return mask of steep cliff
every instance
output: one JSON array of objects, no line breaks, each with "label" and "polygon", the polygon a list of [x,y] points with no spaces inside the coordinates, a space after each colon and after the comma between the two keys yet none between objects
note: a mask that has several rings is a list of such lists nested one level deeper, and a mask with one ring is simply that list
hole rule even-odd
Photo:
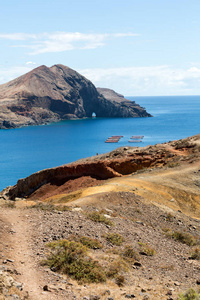
[{"label": "steep cliff", "polygon": [[[147,117],[152,116],[141,107],[134,102],[129,101],[113,91],[108,92],[108,89],[101,89],[97,90],[91,82],[75,71],[65,66],[59,64],[49,68],[43,65],[20,77],[0,86],[0,128],[12,128],[30,125],[37,125],[67,119],[91,117],[94,112],[97,117]],[[112,93],[112,97],[108,96]]]}]

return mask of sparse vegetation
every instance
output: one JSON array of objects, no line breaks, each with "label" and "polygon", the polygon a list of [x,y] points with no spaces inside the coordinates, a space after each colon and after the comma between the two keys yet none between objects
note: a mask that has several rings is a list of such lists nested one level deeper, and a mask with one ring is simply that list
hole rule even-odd
[{"label": "sparse vegetation", "polygon": [[184,293],[181,293],[179,296],[178,300],[200,300],[200,294],[195,291],[194,289],[190,288],[189,290]]},{"label": "sparse vegetation", "polygon": [[118,275],[115,280],[115,283],[119,286],[123,286],[125,282],[125,277],[122,275]]},{"label": "sparse vegetation", "polygon": [[167,236],[174,238],[173,239],[178,241],[189,246],[193,246],[197,245],[197,240],[194,236],[189,233],[184,233],[179,231],[175,231],[173,232],[169,232],[168,231]]},{"label": "sparse vegetation", "polygon": [[156,253],[154,249],[149,246],[149,245],[145,243],[140,242],[138,243],[140,247],[140,254],[148,256],[152,256]]},{"label": "sparse vegetation", "polygon": [[15,208],[15,201],[11,200],[6,201],[3,205],[3,207],[8,208]]},{"label": "sparse vegetation", "polygon": [[171,222],[172,222],[174,218],[172,214],[170,213],[169,212],[166,216],[166,221]]},{"label": "sparse vegetation", "polygon": [[177,142],[176,143],[175,148],[176,150],[180,150],[184,148],[194,148],[196,145],[192,143],[187,140],[181,140]]},{"label": "sparse vegetation", "polygon": [[127,263],[122,257],[119,257],[113,261],[112,262],[107,269],[106,274],[107,277],[110,278],[116,278],[119,274],[120,272],[124,272],[128,271],[129,267]]},{"label": "sparse vegetation", "polygon": [[123,240],[123,238],[120,234],[116,233],[111,233],[107,235],[106,238],[108,241],[114,245],[119,246],[122,244]]},{"label": "sparse vegetation", "polygon": [[67,211],[71,210],[71,208],[67,206],[57,206],[50,203],[45,203],[39,202],[33,205],[29,207],[31,208],[34,208],[39,210],[48,211]]},{"label": "sparse vegetation", "polygon": [[198,248],[195,248],[191,251],[190,256],[189,258],[192,259],[200,260],[200,247],[196,247]]},{"label": "sparse vegetation", "polygon": [[91,220],[95,222],[103,223],[107,225],[111,226],[114,224],[111,221],[99,212],[93,212],[88,214],[87,213],[87,217]]},{"label": "sparse vegetation", "polygon": [[56,271],[67,274],[72,278],[82,283],[86,282],[90,283],[91,282],[96,283],[101,282],[105,282],[106,278],[103,268],[99,264],[98,262],[90,258],[87,254],[87,247],[78,242],[71,241],[67,240],[61,240],[59,241],[52,242],[46,245],[50,248],[50,252],[46,259],[43,263],[49,266],[51,270]]},{"label": "sparse vegetation", "polygon": [[130,262],[134,262],[135,260],[139,261],[139,255],[132,247],[127,245],[122,252],[121,255],[124,259]]},{"label": "sparse vegetation", "polygon": [[112,278],[116,277],[116,276],[119,272],[119,266],[118,266],[115,264],[111,264],[107,270],[106,275],[108,278]]},{"label": "sparse vegetation", "polygon": [[171,229],[169,228],[162,228],[162,230],[165,234],[166,233],[167,236],[171,231]]},{"label": "sparse vegetation", "polygon": [[103,247],[101,243],[96,239],[94,239],[84,236],[83,235],[80,239],[80,242],[84,245],[91,249],[101,249]]},{"label": "sparse vegetation", "polygon": [[166,165],[170,168],[174,168],[180,166],[180,163],[176,162],[171,162]]}]

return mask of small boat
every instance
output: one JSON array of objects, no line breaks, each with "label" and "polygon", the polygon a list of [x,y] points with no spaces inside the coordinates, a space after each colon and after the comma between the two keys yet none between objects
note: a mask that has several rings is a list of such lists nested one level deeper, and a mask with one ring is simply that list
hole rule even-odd
[{"label": "small boat", "polygon": [[122,138],[124,136],[111,136],[114,138]]},{"label": "small boat", "polygon": [[131,139],[143,139],[144,136],[132,136]]},{"label": "small boat", "polygon": [[113,140],[115,139],[111,140],[113,139],[110,140],[106,140],[105,143],[116,143],[120,140]]},{"label": "small boat", "polygon": [[127,142],[132,143],[138,143],[143,141],[136,139],[138,140],[134,140],[132,139]]}]

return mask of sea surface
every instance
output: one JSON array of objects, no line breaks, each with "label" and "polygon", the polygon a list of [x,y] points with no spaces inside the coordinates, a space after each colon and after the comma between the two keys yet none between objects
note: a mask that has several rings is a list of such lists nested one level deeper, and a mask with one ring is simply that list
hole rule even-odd
[{"label": "sea surface", "polygon": [[[120,146],[143,146],[166,142],[191,136],[200,133],[200,96],[166,96],[164,97],[126,97],[146,108],[146,110],[155,117],[149,118],[95,118],[80,120],[72,120],[55,123],[49,125],[25,127],[17,129],[4,130],[0,130],[0,190],[10,185],[14,185],[18,179],[23,178],[37,171],[61,165],[83,158],[99,154],[108,152]],[[123,135],[124,137],[116,144],[105,143],[105,140],[112,135]],[[129,140],[132,135],[144,135],[142,143],[128,143]]]}]

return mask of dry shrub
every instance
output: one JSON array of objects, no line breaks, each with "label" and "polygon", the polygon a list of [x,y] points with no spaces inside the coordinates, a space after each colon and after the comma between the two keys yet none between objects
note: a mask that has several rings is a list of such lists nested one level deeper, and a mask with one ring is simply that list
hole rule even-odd
[{"label": "dry shrub", "polygon": [[200,260],[200,247],[196,247],[198,248],[195,248],[191,251],[190,256],[189,258],[192,259]]},{"label": "dry shrub", "polygon": [[107,235],[106,239],[111,243],[114,245],[119,246],[122,244],[123,240],[123,238],[120,234],[116,233],[111,233]]},{"label": "dry shrub", "polygon": [[84,245],[91,249],[101,249],[103,247],[101,243],[96,239],[91,238],[84,236],[83,235],[80,239],[80,242]]},{"label": "dry shrub", "polygon": [[179,296],[178,300],[200,300],[200,294],[195,291],[194,289],[190,288],[189,290],[184,293],[181,293]]},{"label": "dry shrub", "polygon": [[145,243],[140,242],[138,243],[140,247],[140,254],[148,256],[152,256],[156,253],[154,249],[149,246],[149,245]]},{"label": "dry shrub", "polygon": [[113,224],[110,220],[100,213],[98,212],[94,212],[87,214],[87,217],[91,220],[95,222],[103,223],[107,225],[112,226]]},{"label": "dry shrub", "polygon": [[194,236],[189,233],[184,233],[179,231],[175,231],[171,233],[170,234],[173,239],[178,241],[189,246],[193,246],[197,245],[197,240]]},{"label": "dry shrub", "polygon": [[124,285],[125,281],[125,277],[122,275],[118,275],[115,280],[115,282],[119,287],[120,285],[120,287]]},{"label": "dry shrub", "polygon": [[122,252],[121,255],[124,259],[130,262],[134,263],[135,260],[139,261],[139,256],[138,252],[135,251],[131,246],[127,245]]},{"label": "dry shrub", "polygon": [[46,260],[42,262],[49,266],[51,270],[67,274],[72,278],[75,279],[81,283],[90,282],[94,283],[103,282],[106,280],[106,277],[103,269],[96,260],[95,261],[88,256],[87,255],[87,247],[78,242],[66,240],[62,240],[58,241],[52,242],[46,245],[51,250]]}]

